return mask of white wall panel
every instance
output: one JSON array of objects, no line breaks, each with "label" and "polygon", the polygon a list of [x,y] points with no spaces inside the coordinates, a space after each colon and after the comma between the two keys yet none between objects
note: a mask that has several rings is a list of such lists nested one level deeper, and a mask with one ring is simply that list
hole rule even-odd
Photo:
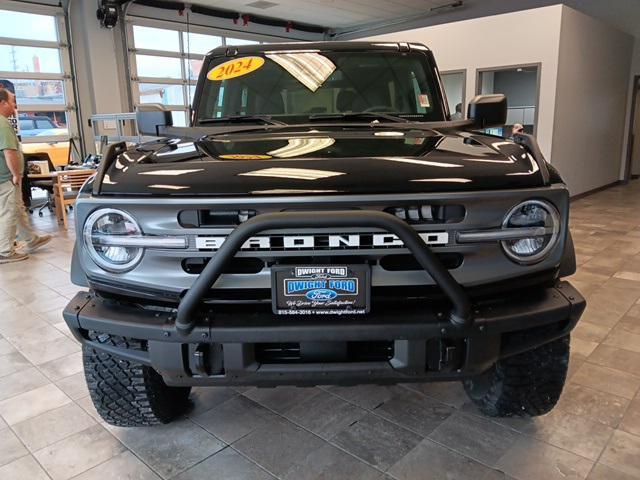
[{"label": "white wall panel", "polygon": [[569,186],[572,194],[579,194],[614,182],[619,179],[625,121],[627,117],[627,92],[633,42],[632,37],[569,7],[563,7],[560,42],[559,63],[552,151],[554,164],[558,167]]}]

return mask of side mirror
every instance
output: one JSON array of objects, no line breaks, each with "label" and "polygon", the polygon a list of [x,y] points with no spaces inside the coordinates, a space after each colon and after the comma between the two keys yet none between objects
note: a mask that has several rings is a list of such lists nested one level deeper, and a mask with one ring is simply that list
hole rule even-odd
[{"label": "side mirror", "polygon": [[470,102],[468,108],[468,118],[473,121],[480,128],[487,128],[501,126],[505,125],[507,117],[507,100],[505,95],[501,94],[491,94],[489,95],[479,95],[474,97]]},{"label": "side mirror", "polygon": [[162,136],[161,129],[167,127],[173,126],[173,121],[171,111],[165,110],[161,104],[145,104],[137,107],[136,112],[136,119],[138,131],[141,135]]}]

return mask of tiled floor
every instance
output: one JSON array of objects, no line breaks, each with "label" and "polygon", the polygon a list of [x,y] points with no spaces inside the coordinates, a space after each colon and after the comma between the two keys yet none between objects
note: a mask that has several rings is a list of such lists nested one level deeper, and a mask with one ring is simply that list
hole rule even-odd
[{"label": "tiled floor", "polygon": [[41,228],[58,233],[51,245],[25,262],[0,268],[0,479],[149,479],[153,478],[200,479],[441,479],[558,479],[587,478],[593,480],[640,479],[640,194],[640,181],[630,185],[613,188],[573,203],[572,224],[580,268],[572,280],[589,300],[587,311],[572,338],[571,378],[558,407],[551,414],[537,419],[490,420],[481,416],[468,402],[459,384],[431,384],[388,387],[239,389],[224,388],[194,389],[192,409],[184,419],[160,428],[124,429],[107,426],[98,420],[84,385],[79,346],[69,336],[59,311],[77,289],[68,280],[72,235],[60,232],[50,217],[33,217]]}]

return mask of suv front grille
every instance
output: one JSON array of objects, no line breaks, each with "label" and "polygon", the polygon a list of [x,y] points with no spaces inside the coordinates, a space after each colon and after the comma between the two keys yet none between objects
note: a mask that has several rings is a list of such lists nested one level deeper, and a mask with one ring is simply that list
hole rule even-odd
[{"label": "suv front grille", "polygon": [[[227,274],[255,274],[272,265],[318,265],[341,264],[363,264],[368,263],[372,265],[379,264],[385,271],[418,271],[422,269],[413,256],[408,254],[406,255],[387,255],[377,259],[373,257],[357,256],[297,256],[282,257],[272,261],[257,257],[235,257],[225,267],[222,273]],[[206,257],[194,257],[182,259],[182,267],[185,272],[192,275],[199,275],[211,259]],[[440,260],[444,267],[450,270],[456,269],[462,265],[464,258],[462,254],[456,253],[436,253],[436,257]]]},{"label": "suv front grille", "polygon": [[[412,225],[447,224],[460,223],[465,219],[466,209],[463,205],[438,203],[430,204],[417,204],[409,202],[409,203],[383,207],[359,206],[345,208],[332,207],[331,210],[358,210],[369,209],[382,211],[394,215]],[[261,213],[266,213],[266,211],[258,211],[254,209],[197,209],[183,210],[178,213],[178,223],[184,228],[215,228],[234,227]],[[284,212],[294,212],[317,211],[315,208],[306,209],[302,208],[285,208],[270,210]]]},{"label": "suv front grille", "polygon": [[[385,270],[390,271],[416,271],[423,270],[423,267],[418,263],[413,255],[408,254],[406,255],[387,255],[379,259],[380,266]],[[461,266],[464,258],[462,254],[458,253],[437,253],[436,256],[446,269],[452,270]]]},{"label": "suv front grille", "polygon": [[253,209],[223,210],[197,209],[199,210],[184,210],[178,213],[178,220],[180,225],[185,228],[231,227],[239,225],[244,222],[253,217],[258,213]]}]

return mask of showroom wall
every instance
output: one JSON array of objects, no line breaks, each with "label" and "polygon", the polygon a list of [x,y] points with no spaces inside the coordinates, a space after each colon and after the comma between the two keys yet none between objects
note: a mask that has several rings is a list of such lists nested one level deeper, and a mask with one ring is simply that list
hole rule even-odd
[{"label": "showroom wall", "polygon": [[[629,84],[633,37],[562,4],[547,7],[391,33],[365,38],[371,40],[422,42],[432,49],[441,70],[467,69],[467,100],[476,92],[476,69],[540,63],[541,73],[537,135],[542,151],[551,162],[559,168],[570,188],[572,196],[618,181],[622,162],[625,124],[628,116],[626,96]],[[635,69],[640,71],[640,54],[636,45]]]},{"label": "showroom wall", "polygon": [[[633,81],[635,76],[640,76],[640,38],[636,38],[634,44],[631,66],[629,88],[628,86],[627,100],[626,104],[630,106],[632,99],[632,95]],[[623,179],[625,172],[628,149],[629,130],[630,124],[629,120],[630,116],[630,112],[627,112],[627,123],[625,124],[623,150],[623,156],[624,160],[621,165],[621,170],[620,175]],[[636,176],[640,176],[640,162],[632,163],[631,175]]]},{"label": "showroom wall", "polygon": [[552,151],[552,159],[571,188],[572,193],[582,193],[615,182],[619,179],[624,130],[627,114],[627,90],[633,41],[632,37],[571,8],[564,7],[562,16]]},{"label": "showroom wall", "polygon": [[368,39],[413,42],[422,42],[432,49],[440,70],[450,70],[467,69],[466,96],[467,102],[475,95],[476,81],[476,69],[542,63],[537,136],[543,153],[549,158],[551,151],[557,68],[562,6],[556,5],[536,9],[398,32],[367,38]]}]

